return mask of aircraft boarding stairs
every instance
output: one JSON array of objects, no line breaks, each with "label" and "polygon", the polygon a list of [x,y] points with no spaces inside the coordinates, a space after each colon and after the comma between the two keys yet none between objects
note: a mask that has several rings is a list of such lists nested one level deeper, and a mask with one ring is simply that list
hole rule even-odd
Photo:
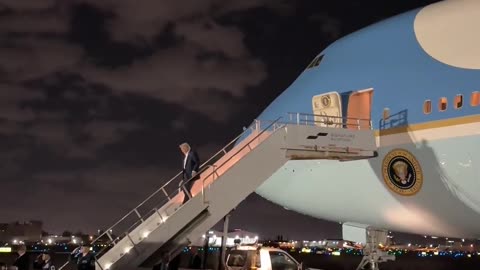
[{"label": "aircraft boarding stairs", "polygon": [[[354,129],[331,127],[311,114],[290,114],[290,119],[286,121],[255,121],[253,125],[216,154],[203,165],[199,173],[200,177],[193,186],[191,199],[181,206],[184,194],[183,187],[179,188],[182,173],[179,173],[91,243],[105,247],[96,254],[96,270],[112,269],[117,270],[150,269],[163,260],[173,259],[185,246],[201,237],[250,194],[254,192],[260,185],[289,160],[298,159],[337,159],[342,161],[375,157],[376,151],[375,137],[372,128],[359,128]],[[120,236],[113,236],[121,232]]]}]

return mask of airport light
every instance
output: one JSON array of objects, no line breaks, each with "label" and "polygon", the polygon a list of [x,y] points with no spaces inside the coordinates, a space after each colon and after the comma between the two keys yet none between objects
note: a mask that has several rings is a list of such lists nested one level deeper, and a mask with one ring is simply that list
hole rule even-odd
[{"label": "airport light", "polygon": [[10,247],[0,247],[0,253],[10,253],[12,252],[12,248]]},{"label": "airport light", "polygon": [[17,244],[18,242],[18,240],[14,239],[13,242],[13,244]]},{"label": "airport light", "polygon": [[48,241],[49,244],[52,244],[52,239],[49,238]]}]

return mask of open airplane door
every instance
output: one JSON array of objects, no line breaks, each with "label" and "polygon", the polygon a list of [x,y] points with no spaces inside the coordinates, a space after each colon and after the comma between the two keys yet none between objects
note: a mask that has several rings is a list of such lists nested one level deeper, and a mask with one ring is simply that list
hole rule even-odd
[{"label": "open airplane door", "polygon": [[341,96],[336,91],[327,93],[315,96],[312,99],[312,103],[315,125],[325,127],[342,127],[343,123],[342,114],[342,109]]},{"label": "open airplane door", "polygon": [[347,113],[347,120],[346,127],[349,129],[371,129],[371,110],[372,104],[373,88],[368,89],[362,90],[352,92],[349,97]]}]

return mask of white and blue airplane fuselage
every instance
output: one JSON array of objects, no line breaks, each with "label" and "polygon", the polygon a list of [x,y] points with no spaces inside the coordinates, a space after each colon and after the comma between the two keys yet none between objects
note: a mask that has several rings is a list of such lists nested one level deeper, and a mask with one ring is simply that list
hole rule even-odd
[{"label": "white and blue airplane fuselage", "polygon": [[292,160],[272,175],[256,192],[267,199],[294,211],[318,218],[339,222],[354,222],[402,232],[450,237],[480,238],[480,93],[480,0],[451,0],[438,3],[403,14],[361,30],[339,40],[320,53],[298,79],[266,108],[257,119],[272,120],[291,112],[371,119],[378,149],[378,156],[370,159],[345,162],[330,160]]}]

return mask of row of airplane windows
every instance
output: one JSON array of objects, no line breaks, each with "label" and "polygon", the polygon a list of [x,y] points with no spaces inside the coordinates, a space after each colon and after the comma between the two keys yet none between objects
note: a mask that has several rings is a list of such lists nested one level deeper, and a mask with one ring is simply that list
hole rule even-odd
[{"label": "row of airplane windows", "polygon": [[[470,106],[475,107],[480,105],[480,94],[479,90],[471,93],[470,98]],[[458,109],[462,108],[464,104],[463,99],[463,95],[459,94],[454,97],[453,104],[454,109]],[[448,106],[448,101],[447,97],[441,97],[439,100],[438,105],[438,109],[441,113],[442,112],[446,111]],[[424,114],[430,114],[432,111],[432,101],[430,100],[425,100],[423,106],[423,110]]]}]

